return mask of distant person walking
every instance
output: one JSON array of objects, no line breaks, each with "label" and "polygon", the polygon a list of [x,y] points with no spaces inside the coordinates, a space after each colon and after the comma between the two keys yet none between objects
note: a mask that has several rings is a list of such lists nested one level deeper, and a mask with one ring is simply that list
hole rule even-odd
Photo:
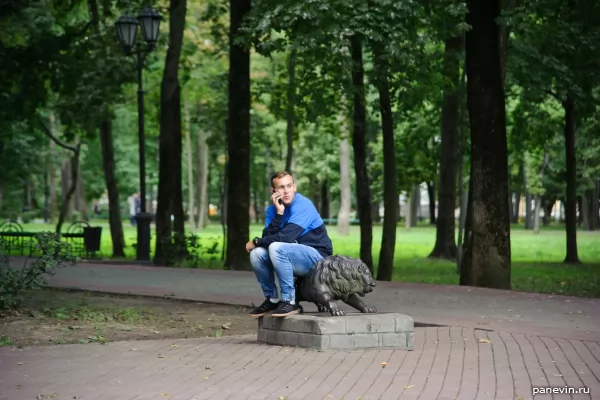
[{"label": "distant person walking", "polygon": [[136,221],[135,217],[141,210],[141,202],[140,193],[138,192],[128,198],[129,208],[130,217],[130,221],[132,226],[136,226]]}]

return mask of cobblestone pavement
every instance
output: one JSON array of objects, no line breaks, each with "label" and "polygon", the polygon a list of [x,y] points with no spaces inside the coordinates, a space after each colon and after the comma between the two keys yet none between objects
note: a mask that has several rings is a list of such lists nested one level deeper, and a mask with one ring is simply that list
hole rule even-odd
[{"label": "cobblestone pavement", "polygon": [[460,327],[425,327],[415,329],[415,347],[413,351],[387,349],[358,351],[317,351],[259,344],[254,336],[176,340],[158,340],[96,344],[31,347],[22,349],[0,347],[0,400],[38,399],[125,400],[170,399],[174,400],[227,399],[344,399],[348,400],[385,399],[461,400],[480,399],[532,399],[533,387],[589,388],[590,394],[569,394],[537,395],[534,399],[600,399],[600,343],[584,341],[487,331]]}]

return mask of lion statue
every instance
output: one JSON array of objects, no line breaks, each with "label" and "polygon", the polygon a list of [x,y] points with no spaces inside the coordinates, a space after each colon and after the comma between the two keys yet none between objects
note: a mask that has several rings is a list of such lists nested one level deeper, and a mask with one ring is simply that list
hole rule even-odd
[{"label": "lion statue", "polygon": [[347,313],[338,307],[336,300],[340,300],[363,313],[377,313],[376,309],[363,303],[359,296],[364,297],[364,295],[373,291],[376,284],[367,265],[359,259],[338,255],[332,255],[319,260],[307,275],[295,279],[296,301],[302,313],[304,309],[298,304],[303,301],[312,302],[317,306],[320,312],[329,311],[332,316],[342,316]]}]

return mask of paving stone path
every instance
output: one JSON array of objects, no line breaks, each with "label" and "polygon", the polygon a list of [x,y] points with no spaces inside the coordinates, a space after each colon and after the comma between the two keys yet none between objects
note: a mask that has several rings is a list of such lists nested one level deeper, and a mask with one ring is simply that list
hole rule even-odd
[{"label": "paving stone path", "polygon": [[[94,344],[45,346],[24,348],[0,347],[0,400],[57,399],[107,400],[112,399],[136,400],[155,399],[191,400],[196,399],[362,399],[476,400],[481,399],[600,399],[600,309],[597,299],[590,299],[428,285],[381,284],[371,302],[386,311],[406,312],[422,323],[437,323],[444,326],[415,327],[414,351],[388,349],[357,351],[317,351],[259,344],[254,335],[240,337],[114,342],[107,345]],[[186,298],[243,304],[261,300],[251,274],[225,271],[192,271],[147,267],[86,264],[60,271],[51,281],[56,286]],[[534,389],[543,390],[549,386],[563,393],[533,395]],[[511,310],[525,314],[524,318],[514,317],[514,323],[509,323]],[[580,388],[590,393],[576,394]]]},{"label": "paving stone path", "polygon": [[498,399],[532,399],[532,387],[589,388],[590,394],[537,395],[536,399],[597,399],[600,392],[600,343],[516,334],[499,333],[458,327],[428,327],[415,330],[415,350],[318,351],[258,344],[254,336],[176,340],[153,340],[134,342],[119,342],[108,345],[66,345],[35,347],[24,349],[0,348],[0,400],[35,399],[80,399],[84,400],[121,399],[141,400],[150,399],[196,400],[205,399],[406,399]]}]

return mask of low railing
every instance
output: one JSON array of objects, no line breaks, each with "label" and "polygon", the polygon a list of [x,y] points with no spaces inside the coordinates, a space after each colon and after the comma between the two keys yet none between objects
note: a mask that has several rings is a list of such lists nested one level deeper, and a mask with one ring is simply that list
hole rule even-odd
[{"label": "low railing", "polygon": [[[70,244],[71,252],[76,256],[82,258],[92,258],[96,257],[96,253],[100,251],[101,235],[102,227],[91,227],[86,221],[75,221],[68,227],[66,232],[61,234],[61,238],[65,241]],[[6,220],[0,224],[0,237],[3,241],[3,252],[8,255],[17,255],[24,256],[33,254],[36,247],[36,236],[41,232],[28,232],[24,231],[22,226],[15,220]]]}]

